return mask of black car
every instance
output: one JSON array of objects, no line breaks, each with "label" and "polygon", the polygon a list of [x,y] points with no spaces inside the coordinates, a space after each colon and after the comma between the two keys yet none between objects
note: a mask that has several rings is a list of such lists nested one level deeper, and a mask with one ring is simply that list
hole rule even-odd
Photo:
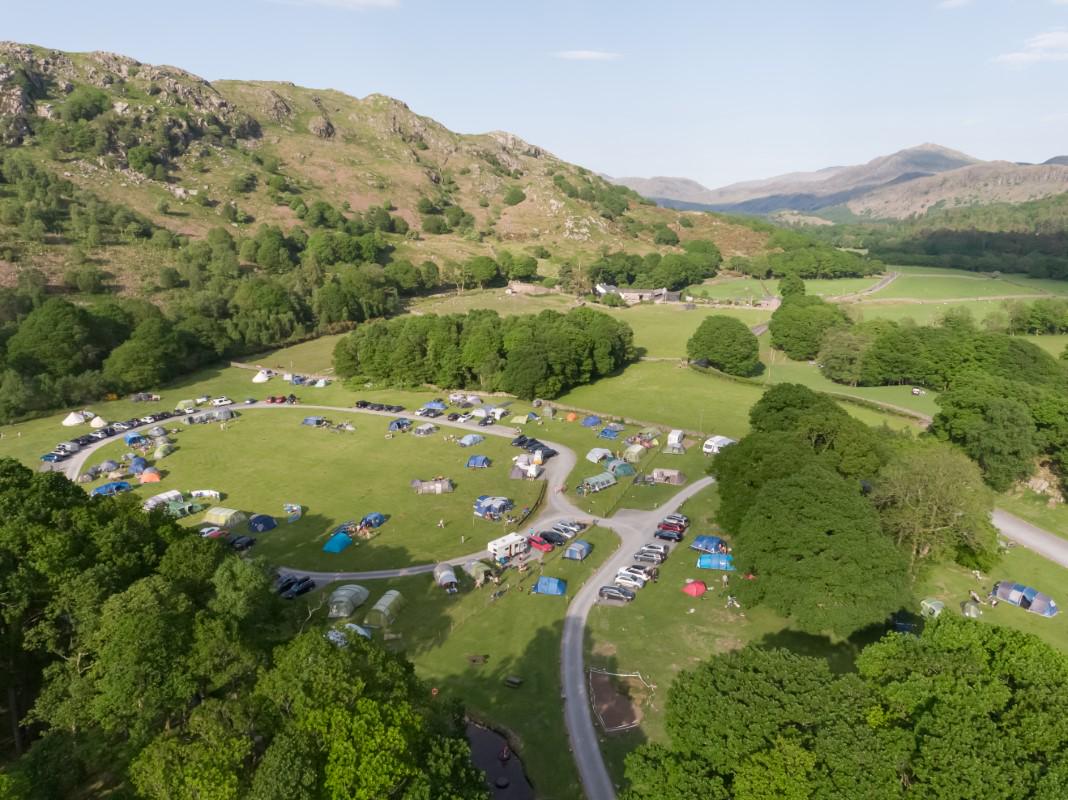
[{"label": "black car", "polygon": [[547,461],[552,458],[559,454],[555,449],[543,446],[544,447],[539,448],[541,455],[543,461]]},{"label": "black car", "polygon": [[386,408],[383,404],[375,403],[369,403],[367,407],[369,410],[376,411],[382,411]]},{"label": "black car", "polygon": [[615,585],[607,585],[600,587],[598,594],[601,599],[620,600],[626,602],[632,601],[636,595],[634,591]]},{"label": "black car", "polygon": [[454,412],[448,414],[446,418],[448,421],[453,422],[458,421],[460,414]]},{"label": "black car", "polygon": [[683,533],[676,531],[658,528],[654,534],[655,538],[667,541],[676,542],[680,542],[683,538]]},{"label": "black car", "polygon": [[366,409],[369,405],[368,401],[364,400],[359,400],[354,403],[356,409]]},{"label": "black car", "polygon": [[491,417],[485,417],[479,421],[478,425],[481,427],[486,427],[495,424],[495,420]]},{"label": "black car", "polygon": [[293,599],[310,591],[315,588],[315,581],[309,576],[304,576],[296,580],[297,581],[281,595],[284,599]]},{"label": "black car", "polygon": [[545,531],[539,532],[539,535],[546,541],[556,546],[561,546],[567,544],[567,538],[557,532],[549,530],[551,531]]},{"label": "black car", "polygon": [[426,409],[424,416],[430,418],[437,418],[442,416],[442,411],[435,409]]},{"label": "black car", "polygon": [[532,453],[536,450],[546,447],[538,440],[534,438],[527,438],[526,442],[522,446],[526,451]]},{"label": "black car", "polygon": [[516,447],[524,447],[530,439],[524,435],[519,435],[510,442],[511,446]]},{"label": "black car", "polygon": [[248,550],[256,543],[256,539],[249,536],[240,536],[230,540],[230,545],[234,550],[239,552]]},{"label": "black car", "polygon": [[275,590],[277,594],[282,595],[294,586],[299,580],[297,576],[293,575],[288,575],[284,576],[280,576],[275,585]]}]

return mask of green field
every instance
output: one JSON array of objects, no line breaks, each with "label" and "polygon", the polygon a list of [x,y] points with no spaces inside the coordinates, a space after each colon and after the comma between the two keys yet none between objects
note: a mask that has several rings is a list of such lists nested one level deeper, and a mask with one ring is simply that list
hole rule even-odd
[{"label": "green field", "polygon": [[663,358],[685,358],[687,342],[705,318],[714,315],[735,317],[750,327],[768,321],[771,312],[763,309],[725,308],[706,309],[699,306],[692,311],[676,304],[653,305],[645,304],[625,309],[598,308],[628,323],[634,331],[634,341],[644,356]]},{"label": "green field", "polygon": [[953,276],[910,273],[901,276],[882,289],[872,294],[872,299],[913,299],[932,300],[978,298],[1045,293],[1041,290],[974,273],[962,273]]},{"label": "green field", "polygon": [[244,359],[246,362],[271,369],[328,376],[333,374],[333,352],[337,342],[347,334],[334,334],[320,337],[295,345]]},{"label": "green field", "polygon": [[969,310],[976,322],[980,322],[991,313],[1003,311],[1003,300],[972,300],[932,302],[900,301],[883,301],[877,302],[870,300],[861,302],[849,303],[842,306],[854,321],[860,322],[881,319],[896,321],[910,319],[919,324],[932,324],[942,318],[947,311],[965,308]]},{"label": "green field", "polygon": [[480,290],[472,290],[454,294],[440,294],[430,297],[417,299],[410,304],[409,310],[414,313],[429,313],[444,314],[465,313],[474,309],[492,309],[503,315],[526,313],[536,313],[548,309],[563,311],[582,304],[574,296],[546,291],[540,295],[510,294],[500,288]]},{"label": "green field", "polygon": [[1068,539],[1068,506],[1061,504],[1049,505],[1049,497],[1041,495],[1025,488],[1022,492],[1013,491],[999,495],[995,501],[998,507],[1052,533]]},{"label": "green field", "polygon": [[[754,278],[726,278],[717,278],[705,283],[687,287],[683,293],[698,297],[713,300],[733,301],[742,300],[759,300],[768,295],[777,296],[779,291],[777,279],[758,280]],[[813,279],[805,281],[806,293],[817,296],[838,296],[858,293],[869,289],[878,283],[881,275],[863,278]]]},{"label": "green field", "polygon": [[1068,334],[1061,334],[1057,335],[1049,335],[1027,336],[1021,337],[1037,345],[1054,357],[1059,358],[1064,351],[1068,348]]}]

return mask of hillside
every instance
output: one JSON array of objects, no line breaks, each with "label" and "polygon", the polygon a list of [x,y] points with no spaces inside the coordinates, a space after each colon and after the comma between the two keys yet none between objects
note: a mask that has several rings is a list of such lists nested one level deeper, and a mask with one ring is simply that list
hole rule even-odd
[{"label": "hillside", "polygon": [[738,183],[712,190],[687,179],[664,178],[644,179],[623,178],[618,181],[665,206],[764,215],[785,212],[833,216],[836,220],[844,214],[876,219],[902,219],[927,213],[931,209],[1031,201],[1068,191],[1068,172],[1060,156],[1039,165],[981,161],[965,154],[933,144],[926,144],[874,159],[863,165],[830,167],[814,172],[793,173],[767,179]]},{"label": "hillside", "polygon": [[[223,81],[211,83],[178,68],[152,66],[110,53],[65,53],[5,42],[0,45],[0,136],[6,148],[17,148],[100,199],[120,203],[174,233],[198,238],[217,225],[236,222],[236,234],[268,223],[288,229],[301,224],[299,209],[320,201],[357,213],[386,204],[409,230],[392,244],[397,255],[414,261],[462,259],[508,246],[545,248],[551,259],[540,266],[551,275],[559,264],[610,249],[654,251],[653,225],[672,225],[682,237],[711,239],[729,257],[761,250],[764,235],[707,215],[695,215],[685,231],[678,224],[679,214],[646,204],[636,195],[507,132],[461,135],[409,109],[402,101],[374,94],[360,100],[332,90],[313,90],[285,83]],[[420,203],[461,209],[464,216],[444,235],[424,232]],[[39,253],[40,266],[50,269],[55,254]]]}]

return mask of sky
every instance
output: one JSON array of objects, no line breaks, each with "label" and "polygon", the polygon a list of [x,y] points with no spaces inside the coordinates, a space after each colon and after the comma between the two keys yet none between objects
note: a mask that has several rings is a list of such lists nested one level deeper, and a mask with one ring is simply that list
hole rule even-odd
[{"label": "sky", "polygon": [[0,38],[74,51],[105,50],[126,54],[144,62],[176,65],[207,78],[286,80],[305,86],[337,89],[359,97],[376,92],[390,95],[461,133],[507,130],[570,161],[613,176],[685,175],[711,187],[793,171],[856,163],[923,142],[935,142],[984,159],[1039,161],[1068,152],[1068,0],[524,0],[186,0],[164,4],[153,0],[0,0]]}]

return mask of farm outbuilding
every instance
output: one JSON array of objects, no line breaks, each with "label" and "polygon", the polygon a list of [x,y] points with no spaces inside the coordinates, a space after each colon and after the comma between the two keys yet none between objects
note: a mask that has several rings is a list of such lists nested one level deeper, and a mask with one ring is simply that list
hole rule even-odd
[{"label": "farm outbuilding", "polygon": [[565,580],[546,576],[541,576],[531,591],[535,594],[539,594],[555,596],[563,596],[566,594],[567,584]]},{"label": "farm outbuilding", "polygon": [[233,528],[241,523],[246,521],[247,517],[243,512],[234,509],[217,506],[211,508],[206,512],[203,522],[208,525],[213,525],[225,528]]},{"label": "farm outbuilding", "polygon": [[418,479],[413,479],[410,484],[417,494],[424,495],[451,493],[455,490],[455,485],[449,478],[438,478],[431,480],[425,481]]},{"label": "farm outbuilding", "polygon": [[394,623],[398,614],[405,604],[405,600],[399,591],[392,589],[385,592],[364,618],[364,624],[370,627],[381,628],[390,626]]},{"label": "farm outbuilding", "polygon": [[596,464],[603,460],[612,458],[612,451],[606,448],[597,447],[591,449],[585,456],[586,460],[592,463]]},{"label": "farm outbuilding", "polygon": [[455,570],[451,564],[445,563],[441,563],[434,567],[433,575],[436,585],[450,594],[455,594],[458,590],[458,582]]},{"label": "farm outbuilding", "polygon": [[599,492],[609,488],[617,483],[616,477],[609,472],[604,472],[586,479],[579,485],[578,490],[580,494],[591,494]]},{"label": "farm outbuilding", "polygon": [[563,554],[563,558],[580,561],[583,560],[589,555],[592,550],[592,546],[587,540],[575,540],[568,544]]},{"label": "farm outbuilding", "polygon": [[370,592],[363,586],[355,584],[347,584],[339,587],[331,593],[328,603],[328,618],[343,618],[351,616],[361,606],[368,600]]},{"label": "farm outbuilding", "polygon": [[685,475],[680,471],[675,469],[659,468],[655,468],[650,474],[651,479],[656,483],[675,485],[680,485],[684,484],[686,480]]}]

